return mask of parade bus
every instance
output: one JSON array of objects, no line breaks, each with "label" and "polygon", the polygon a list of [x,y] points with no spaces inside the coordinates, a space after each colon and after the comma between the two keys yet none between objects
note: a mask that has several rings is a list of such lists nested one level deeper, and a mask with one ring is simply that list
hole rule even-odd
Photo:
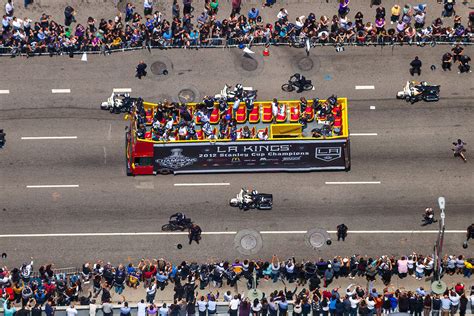
[{"label": "parade bus", "polygon": [[[147,102],[142,102],[146,118],[139,118],[134,107],[131,114],[125,117],[130,121],[126,133],[126,161],[127,175],[187,174],[198,173],[318,171],[339,170],[349,171],[351,166],[348,118],[348,103],[346,98],[337,98],[336,105],[327,109],[327,100],[320,100],[316,106],[310,99],[302,111],[300,100],[279,101],[278,113],[272,107],[272,101],[256,101],[249,114],[244,103],[233,110],[231,102],[227,113],[223,113],[216,102],[213,109],[206,112],[206,130],[203,130],[201,118],[199,111],[200,104],[190,103],[183,105],[188,112],[187,121],[183,123],[183,118],[177,115],[173,118],[173,129],[168,129],[166,138],[159,138],[154,135],[154,128],[161,105]],[[226,118],[234,122],[233,135],[221,133],[219,121]],[[182,125],[191,124],[195,129],[191,138],[183,132]],[[325,111],[320,109],[326,106]]]}]

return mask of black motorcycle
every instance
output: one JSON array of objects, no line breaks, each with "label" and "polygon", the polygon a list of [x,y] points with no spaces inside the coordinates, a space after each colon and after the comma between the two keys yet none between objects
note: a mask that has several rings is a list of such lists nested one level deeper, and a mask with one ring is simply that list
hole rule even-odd
[{"label": "black motorcycle", "polygon": [[311,80],[306,79],[303,75],[297,73],[293,75],[289,79],[288,83],[281,85],[281,89],[286,92],[291,92],[295,90],[299,93],[304,91],[308,91],[313,89],[313,85]]},{"label": "black motorcycle", "polygon": [[193,222],[190,218],[178,219],[176,218],[176,214],[170,217],[169,222],[169,223],[162,226],[162,231],[183,231],[188,229],[192,226]]}]

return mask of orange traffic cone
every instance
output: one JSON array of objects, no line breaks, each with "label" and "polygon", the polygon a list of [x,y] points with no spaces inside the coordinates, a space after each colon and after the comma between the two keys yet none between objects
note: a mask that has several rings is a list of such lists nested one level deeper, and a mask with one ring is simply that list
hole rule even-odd
[{"label": "orange traffic cone", "polygon": [[263,56],[267,57],[270,56],[269,47],[269,46],[270,45],[266,44],[263,51]]}]

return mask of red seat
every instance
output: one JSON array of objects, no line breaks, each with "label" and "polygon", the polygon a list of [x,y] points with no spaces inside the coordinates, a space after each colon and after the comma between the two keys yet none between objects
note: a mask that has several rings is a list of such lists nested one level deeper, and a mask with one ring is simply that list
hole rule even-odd
[{"label": "red seat", "polygon": [[262,120],[264,123],[268,123],[272,121],[273,120],[272,109],[271,104],[265,104],[262,106],[263,114]]},{"label": "red seat", "polygon": [[301,112],[300,109],[299,105],[293,105],[291,106],[290,107],[290,122],[297,122],[299,121],[300,113]]},{"label": "red seat", "polygon": [[210,120],[210,124],[218,124],[219,122],[219,118],[220,118],[219,114],[219,110],[218,108],[214,108],[214,109],[211,114]]},{"label": "red seat", "polygon": [[309,122],[314,120],[314,109],[312,107],[308,106],[305,111],[306,115],[308,116],[308,120]]},{"label": "red seat", "polygon": [[148,125],[152,125],[153,121],[153,113],[152,109],[148,109],[150,110],[146,110],[146,124]]},{"label": "red seat", "polygon": [[239,105],[239,107],[236,112],[236,121],[239,123],[245,123],[247,118],[247,113],[246,106],[244,105]]},{"label": "red seat", "polygon": [[260,107],[257,105],[256,104],[250,113],[249,116],[249,122],[254,124],[259,122],[260,118]]},{"label": "red seat", "polygon": [[282,123],[286,121],[287,117],[287,112],[286,105],[284,104],[281,106],[283,107],[283,111],[282,111],[279,109],[276,119],[276,120],[278,123]]},{"label": "red seat", "polygon": [[204,138],[204,134],[202,130],[200,129],[198,130],[196,130],[197,139],[199,140],[203,140]]},{"label": "red seat", "polygon": [[147,131],[145,134],[145,139],[151,139],[152,137],[152,132],[151,131]]},{"label": "red seat", "polygon": [[195,123],[200,125],[201,123],[200,117],[196,115],[195,117],[194,115]]}]

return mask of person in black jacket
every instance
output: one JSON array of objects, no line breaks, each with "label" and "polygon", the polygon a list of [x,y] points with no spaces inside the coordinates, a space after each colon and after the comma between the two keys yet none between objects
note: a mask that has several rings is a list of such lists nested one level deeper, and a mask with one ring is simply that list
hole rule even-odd
[{"label": "person in black jacket", "polygon": [[141,79],[142,76],[146,76],[147,74],[146,70],[147,66],[147,65],[143,60],[141,61],[140,61],[136,68],[136,77],[138,77],[138,79]]},{"label": "person in black jacket", "polygon": [[410,63],[411,68],[410,69],[410,73],[413,77],[415,73],[419,76],[421,75],[421,71],[422,63],[418,56],[416,56],[414,60]]},{"label": "person in black jacket", "polygon": [[339,242],[341,238],[343,242],[344,241],[347,236],[348,227],[345,224],[341,224],[337,226],[337,239]]},{"label": "person in black jacket", "polygon": [[420,295],[416,294],[415,297],[415,316],[421,316],[423,312],[424,304],[423,297]]},{"label": "person in black jacket", "polygon": [[440,312],[441,306],[442,303],[439,295],[436,295],[432,300],[432,316],[439,316]]}]

